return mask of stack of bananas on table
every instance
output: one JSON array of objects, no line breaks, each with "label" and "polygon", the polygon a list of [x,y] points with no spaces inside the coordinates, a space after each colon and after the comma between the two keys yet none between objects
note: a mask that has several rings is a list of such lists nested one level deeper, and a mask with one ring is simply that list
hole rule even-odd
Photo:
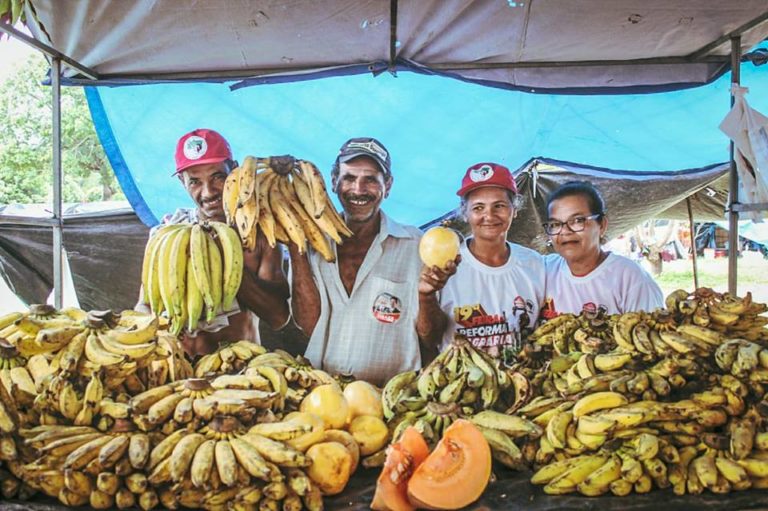
[{"label": "stack of bananas on table", "polygon": [[199,378],[222,373],[232,375],[229,379],[237,388],[245,388],[244,378],[268,379],[271,384],[272,391],[280,392],[277,408],[286,412],[298,410],[298,406],[310,390],[318,385],[336,384],[336,380],[326,372],[315,368],[302,356],[295,357],[280,349],[269,352],[261,346],[245,341],[239,341],[219,348],[216,352],[201,357],[195,365],[194,370],[195,376]]},{"label": "stack of bananas on table", "polygon": [[212,221],[201,224],[168,224],[159,228],[146,245],[142,269],[143,301],[151,307],[153,314],[160,315],[164,310],[172,322],[170,332],[177,336],[185,327],[190,331],[197,330],[199,320],[212,321],[219,312],[230,308],[240,287],[243,269],[243,251],[236,232],[223,223]]},{"label": "stack of bananas on table", "polygon": [[553,355],[543,377],[532,379],[535,397],[516,411],[545,430],[533,448],[530,441],[521,446],[523,459],[538,468],[531,480],[550,494],[577,492],[586,495],[645,493],[654,488],[672,487],[675,494],[697,494],[706,489],[714,493],[768,487],[768,434],[764,425],[768,409],[764,385],[768,383],[768,352],[766,348],[765,305],[751,302],[751,295],[741,300],[703,288],[691,293],[677,290],[666,299],[668,309],[649,313],[628,313],[604,319],[610,333],[587,345],[599,348],[594,351],[577,351],[585,346],[583,332],[595,318],[564,315],[544,325],[532,335],[533,342]]},{"label": "stack of bananas on table", "polygon": [[392,438],[395,442],[409,425],[415,426],[430,444],[435,445],[441,438],[445,429],[459,418],[468,418],[480,427],[492,448],[494,458],[512,468],[520,468],[523,459],[520,451],[513,439],[527,437],[537,438],[542,433],[542,429],[527,419],[493,410],[494,406],[502,405],[505,410],[507,405],[499,399],[502,393],[511,394],[513,403],[511,408],[515,409],[528,399],[531,390],[528,380],[519,373],[509,373],[481,350],[477,350],[465,338],[457,337],[448,348],[429,365],[418,372],[413,371],[401,373],[390,379],[383,389],[382,400],[384,415],[392,432]]},{"label": "stack of bananas on table", "polygon": [[338,244],[342,243],[342,237],[353,235],[336,210],[327,194],[321,173],[310,161],[296,160],[290,174],[284,176],[274,172],[272,158],[257,158],[247,156],[240,167],[233,170],[226,179],[223,194],[227,223],[236,227],[245,248],[254,249],[258,230],[262,231],[270,246],[274,247],[276,242],[294,243],[301,254],[305,251],[307,242],[328,261],[335,260],[334,253],[326,237],[327,235]]}]

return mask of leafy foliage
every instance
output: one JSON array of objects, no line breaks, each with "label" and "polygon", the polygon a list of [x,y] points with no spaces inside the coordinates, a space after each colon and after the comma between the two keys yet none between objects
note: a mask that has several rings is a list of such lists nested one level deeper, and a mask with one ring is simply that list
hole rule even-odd
[{"label": "leafy foliage", "polygon": [[[0,85],[0,119],[4,120],[0,136],[0,204],[51,202],[52,192],[52,115],[51,88],[40,84],[48,71],[48,63],[40,54],[34,54],[18,68],[16,73]],[[62,135],[63,201],[68,202],[88,202],[104,200],[123,200],[124,198],[95,132],[83,90],[79,87],[62,87],[61,103]]]}]

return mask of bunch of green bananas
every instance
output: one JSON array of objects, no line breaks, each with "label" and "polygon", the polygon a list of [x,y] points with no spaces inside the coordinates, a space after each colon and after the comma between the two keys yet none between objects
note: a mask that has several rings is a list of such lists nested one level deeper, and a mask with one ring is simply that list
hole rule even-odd
[{"label": "bunch of green bananas", "polygon": [[328,197],[321,172],[310,162],[297,159],[289,175],[280,175],[271,168],[276,163],[270,158],[255,158],[248,155],[241,166],[232,171],[225,182],[223,197],[227,222],[236,227],[245,248],[255,248],[258,229],[262,231],[270,246],[274,247],[277,241],[296,244],[301,254],[306,248],[307,242],[328,261],[336,260],[326,235],[340,245],[343,235],[349,238],[352,234]]},{"label": "bunch of green bananas", "polygon": [[223,223],[213,221],[200,224],[168,224],[159,228],[146,245],[142,269],[143,298],[156,316],[165,311],[170,319],[172,333],[177,336],[185,327],[191,331],[196,330],[201,319],[210,323],[220,311],[230,308],[240,287],[243,269],[243,251],[236,232]]},{"label": "bunch of green bananas", "polygon": [[396,415],[424,408],[428,402],[432,401],[444,404],[455,403],[466,409],[466,413],[493,408],[499,398],[501,392],[513,384],[506,370],[498,367],[496,362],[481,350],[475,349],[466,339],[457,337],[449,347],[418,373],[412,371],[399,374],[388,381],[383,390],[382,399],[385,419],[390,420]]}]

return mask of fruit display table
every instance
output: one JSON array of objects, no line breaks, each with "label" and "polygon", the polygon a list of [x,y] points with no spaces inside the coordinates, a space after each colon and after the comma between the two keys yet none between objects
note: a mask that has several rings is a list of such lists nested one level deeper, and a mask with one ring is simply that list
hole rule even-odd
[{"label": "fruit display table", "polygon": [[[667,511],[688,511],[692,509],[706,509],[710,511],[726,510],[730,511],[768,509],[768,491],[748,490],[718,496],[708,492],[695,496],[676,496],[669,490],[654,490],[644,495],[632,494],[626,497],[602,496],[594,498],[579,496],[551,496],[544,494],[540,488],[529,483],[530,473],[494,468],[498,480],[490,483],[481,498],[466,509],[473,511],[502,510],[519,510],[534,511],[603,510],[610,509],[636,511],[644,511],[657,509]],[[325,498],[325,509],[329,511],[367,511],[370,507],[379,471],[374,469],[361,469],[349,482],[344,492],[336,496]],[[42,498],[38,500],[1,502],[0,507],[1,511],[63,511],[70,509],[53,499]]]}]

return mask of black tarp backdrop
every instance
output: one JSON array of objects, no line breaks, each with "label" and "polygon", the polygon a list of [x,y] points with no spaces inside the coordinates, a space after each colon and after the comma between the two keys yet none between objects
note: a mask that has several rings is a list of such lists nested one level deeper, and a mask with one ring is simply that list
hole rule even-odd
[{"label": "black tarp backdrop", "polygon": [[[120,310],[133,308],[137,300],[140,286],[143,253],[149,230],[138,218],[132,210],[123,210],[65,216],[63,220],[63,244],[66,250],[74,285],[81,308],[86,310],[97,309],[108,309]],[[0,215],[0,262],[4,279],[11,289],[26,303],[45,303],[53,287],[52,270],[52,231],[50,227],[22,225]]]},{"label": "black tarp backdrop", "polygon": [[[508,237],[511,241],[544,252],[549,250],[546,244],[547,238],[541,225],[546,219],[546,197],[560,185],[569,181],[584,180],[591,182],[599,189],[605,200],[608,222],[606,238],[610,239],[652,218],[679,220],[688,220],[686,198],[690,197],[694,221],[724,220],[727,200],[728,164],[718,164],[702,168],[677,171],[638,172],[608,169],[577,164],[544,158],[534,158],[514,172],[519,192],[524,196],[524,204],[517,218],[513,221]],[[465,235],[469,230],[460,220],[459,210],[457,209],[423,226],[422,230],[445,221],[455,221]]]}]

